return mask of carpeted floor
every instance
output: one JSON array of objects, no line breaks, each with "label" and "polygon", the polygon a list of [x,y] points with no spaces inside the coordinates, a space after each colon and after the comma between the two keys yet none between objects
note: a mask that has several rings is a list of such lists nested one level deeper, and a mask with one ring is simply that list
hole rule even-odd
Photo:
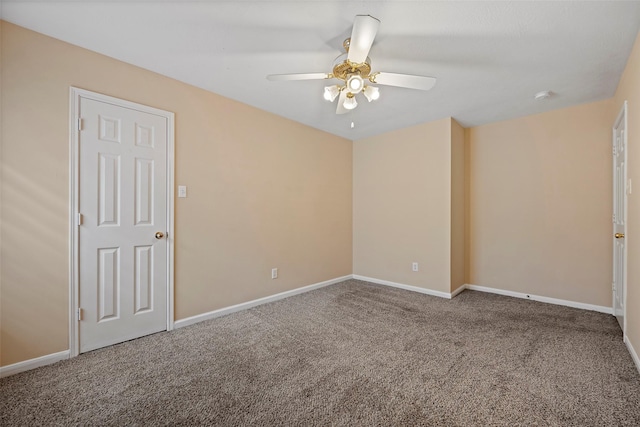
[{"label": "carpeted floor", "polygon": [[161,333],[88,353],[76,358],[0,380],[0,424],[4,426],[25,425],[179,425],[403,426],[418,425],[469,426],[507,425],[598,426],[640,426],[640,376],[622,340],[620,329],[613,316],[467,290],[452,300],[351,280],[168,333]]}]

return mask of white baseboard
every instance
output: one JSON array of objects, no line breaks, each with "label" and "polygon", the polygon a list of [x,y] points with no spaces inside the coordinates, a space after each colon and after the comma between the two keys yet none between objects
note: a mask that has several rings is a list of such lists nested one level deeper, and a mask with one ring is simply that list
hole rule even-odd
[{"label": "white baseboard", "polygon": [[639,373],[640,373],[640,358],[631,343],[627,336],[624,336],[624,341],[631,356]]},{"label": "white baseboard", "polygon": [[[447,292],[437,291],[425,288],[388,281],[354,274],[353,279],[365,281],[377,284],[389,286],[411,291],[439,297],[448,299],[452,299],[452,294]],[[457,290],[454,292],[462,292]]]},{"label": "white baseboard", "polygon": [[185,327],[207,320],[219,317],[267,303],[283,299],[288,297],[307,292],[344,281],[352,278],[352,275],[349,275],[337,278],[298,288],[288,291],[231,306],[179,320],[174,321],[174,329]]},{"label": "white baseboard", "polygon": [[613,314],[612,307],[601,306],[577,302],[553,298],[505,290],[469,284],[464,285],[465,289],[508,296],[518,298],[527,299],[535,301],[565,306],[599,312],[609,314]]},{"label": "white baseboard", "polygon": [[40,367],[52,364],[62,360],[69,359],[70,355],[70,351],[68,350],[63,351],[20,362],[6,366],[0,367],[0,378],[5,377]]}]

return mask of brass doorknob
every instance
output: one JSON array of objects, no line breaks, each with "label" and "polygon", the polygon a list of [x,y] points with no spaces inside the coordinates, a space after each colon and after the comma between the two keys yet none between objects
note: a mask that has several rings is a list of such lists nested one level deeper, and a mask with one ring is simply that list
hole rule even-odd
[{"label": "brass doorknob", "polygon": [[618,239],[619,238],[623,238],[625,237],[624,233],[615,233],[614,237]]},{"label": "brass doorknob", "polygon": [[162,239],[164,237],[164,233],[159,231],[155,233],[155,238],[158,239]]}]

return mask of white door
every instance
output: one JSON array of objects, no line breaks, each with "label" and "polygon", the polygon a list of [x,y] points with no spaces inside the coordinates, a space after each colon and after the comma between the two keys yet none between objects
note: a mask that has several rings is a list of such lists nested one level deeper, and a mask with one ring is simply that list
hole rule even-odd
[{"label": "white door", "polygon": [[626,112],[627,106],[626,102],[614,124],[613,131],[613,252],[613,312],[624,332],[626,277],[626,265],[627,255],[625,242],[627,207],[627,163]]},{"label": "white door", "polygon": [[79,97],[79,116],[81,120],[79,129],[78,204],[81,222],[78,227],[79,303],[79,351],[85,352],[167,329],[167,288],[168,284],[167,257],[167,143],[168,127],[167,118],[114,103]]}]

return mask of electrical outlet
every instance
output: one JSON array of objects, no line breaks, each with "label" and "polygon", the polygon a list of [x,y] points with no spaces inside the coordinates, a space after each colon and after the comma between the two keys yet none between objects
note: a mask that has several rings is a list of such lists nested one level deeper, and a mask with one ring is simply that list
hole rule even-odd
[{"label": "electrical outlet", "polygon": [[418,262],[413,262],[412,265],[412,271],[415,272],[419,271]]},{"label": "electrical outlet", "polygon": [[274,279],[278,278],[278,268],[272,268],[271,273],[271,278]]}]

